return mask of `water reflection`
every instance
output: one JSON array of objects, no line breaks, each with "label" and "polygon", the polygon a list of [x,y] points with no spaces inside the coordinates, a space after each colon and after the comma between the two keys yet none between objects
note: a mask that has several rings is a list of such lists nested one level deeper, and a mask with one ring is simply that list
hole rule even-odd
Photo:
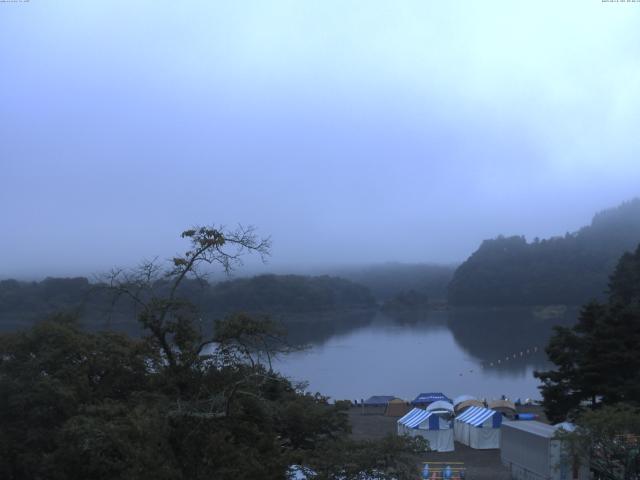
[{"label": "water reflection", "polygon": [[528,309],[476,310],[467,310],[403,312],[399,315],[376,312],[360,312],[354,317],[348,314],[301,319],[294,322],[282,319],[291,332],[290,339],[312,345],[309,351],[295,354],[281,361],[279,367],[286,374],[300,380],[308,380],[312,388],[335,397],[356,399],[375,394],[391,394],[410,398],[421,390],[442,390],[452,395],[463,393],[492,397],[507,394],[514,398],[538,397],[537,381],[532,374],[534,370],[548,368],[544,348],[555,324],[569,325],[575,321],[576,311],[567,311],[553,318],[544,318]]},{"label": "water reflection", "polygon": [[371,325],[376,315],[376,311],[370,310],[359,310],[357,311],[331,312],[322,312],[311,314],[286,314],[272,315],[271,318],[283,326],[287,333],[288,342],[297,346],[307,345],[316,346],[321,346],[331,339]]},{"label": "water reflection", "polygon": [[542,317],[536,310],[519,308],[506,308],[504,309],[457,309],[449,312],[449,326],[457,343],[469,354],[476,358],[483,367],[493,369],[496,373],[522,371],[530,367],[541,369],[549,366],[544,350],[553,331],[553,327],[557,325],[567,326],[574,323],[577,316],[576,310],[568,309],[551,318]]}]

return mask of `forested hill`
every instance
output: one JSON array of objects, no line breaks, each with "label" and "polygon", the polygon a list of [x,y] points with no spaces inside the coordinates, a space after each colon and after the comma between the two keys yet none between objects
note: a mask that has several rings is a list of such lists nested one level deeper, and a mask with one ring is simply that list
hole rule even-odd
[{"label": "forested hill", "polygon": [[272,313],[277,312],[309,312],[375,307],[375,301],[368,289],[351,281],[336,277],[324,276],[277,275],[270,274],[221,282],[214,285],[207,294],[203,307],[205,311],[228,313],[240,310],[244,311]]},{"label": "forested hill", "polygon": [[460,306],[482,306],[545,305],[557,304],[580,305],[592,299],[601,299],[607,288],[609,275],[613,272],[617,261],[623,253],[634,250],[640,242],[640,199],[634,199],[617,207],[603,211],[595,215],[591,224],[574,233],[568,233],[564,236],[528,242],[521,236],[503,237],[485,241],[456,271],[448,288],[448,300],[450,304]]},{"label": "forested hill", "polygon": [[340,268],[335,271],[336,276],[351,280],[368,288],[378,300],[387,301],[412,290],[417,292],[433,301],[445,301],[447,294],[447,287],[457,266],[455,265],[426,263],[406,264],[394,262]]},{"label": "forested hill", "polygon": [[[314,277],[295,275],[262,275],[256,277],[239,279],[210,284],[206,282],[191,280],[183,283],[180,289],[180,295],[198,306],[205,315],[212,318],[239,311],[270,314],[281,313],[299,313],[370,308],[376,307],[375,301],[367,288],[341,278],[325,276]],[[0,330],[7,331],[26,326],[57,312],[79,312],[83,323],[90,327],[99,328],[114,319],[119,323],[126,322],[129,317],[132,323],[136,323],[132,307],[121,301],[112,306],[112,296],[98,283],[91,283],[84,277],[72,278],[48,278],[40,282],[22,282],[14,280],[0,281]]]}]

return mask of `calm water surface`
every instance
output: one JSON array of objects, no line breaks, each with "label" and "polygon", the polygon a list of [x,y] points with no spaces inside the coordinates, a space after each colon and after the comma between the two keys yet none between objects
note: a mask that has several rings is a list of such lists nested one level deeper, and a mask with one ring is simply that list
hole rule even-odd
[{"label": "calm water surface", "polygon": [[576,312],[567,312],[562,318],[542,319],[526,310],[513,309],[506,311],[470,311],[419,313],[395,317],[381,313],[362,315],[353,321],[347,318],[337,318],[333,323],[322,317],[310,326],[290,327],[292,338],[305,341],[311,348],[282,358],[277,365],[278,370],[293,380],[305,380],[309,382],[309,390],[318,391],[335,399],[365,399],[371,395],[393,395],[408,399],[414,398],[418,393],[428,391],[441,391],[452,397],[463,393],[489,398],[496,398],[503,394],[513,399],[539,398],[538,381],[533,376],[533,371],[549,368],[544,349],[554,324],[568,325],[574,321]]}]

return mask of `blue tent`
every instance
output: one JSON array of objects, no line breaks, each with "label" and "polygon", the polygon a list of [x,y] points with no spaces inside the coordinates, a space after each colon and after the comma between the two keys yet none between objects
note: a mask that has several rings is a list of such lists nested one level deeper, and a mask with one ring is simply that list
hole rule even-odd
[{"label": "blue tent", "polygon": [[417,406],[425,407],[436,401],[445,401],[451,403],[453,402],[447,396],[440,392],[431,392],[427,393],[421,393],[412,401],[412,405]]}]

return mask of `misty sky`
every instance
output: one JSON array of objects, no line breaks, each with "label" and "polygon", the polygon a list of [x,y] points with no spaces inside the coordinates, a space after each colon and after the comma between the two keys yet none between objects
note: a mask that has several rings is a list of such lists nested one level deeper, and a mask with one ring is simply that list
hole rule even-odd
[{"label": "misty sky", "polygon": [[270,269],[286,269],[292,266],[389,261],[450,262],[465,259],[483,239],[509,233],[545,237],[572,231],[589,222],[593,213],[640,194],[640,3],[604,3],[600,0],[504,1],[228,1],[32,0],[27,3],[0,3],[0,277],[87,274],[155,255],[166,258],[183,248],[177,234],[189,225],[202,223],[251,224],[274,239]]}]

